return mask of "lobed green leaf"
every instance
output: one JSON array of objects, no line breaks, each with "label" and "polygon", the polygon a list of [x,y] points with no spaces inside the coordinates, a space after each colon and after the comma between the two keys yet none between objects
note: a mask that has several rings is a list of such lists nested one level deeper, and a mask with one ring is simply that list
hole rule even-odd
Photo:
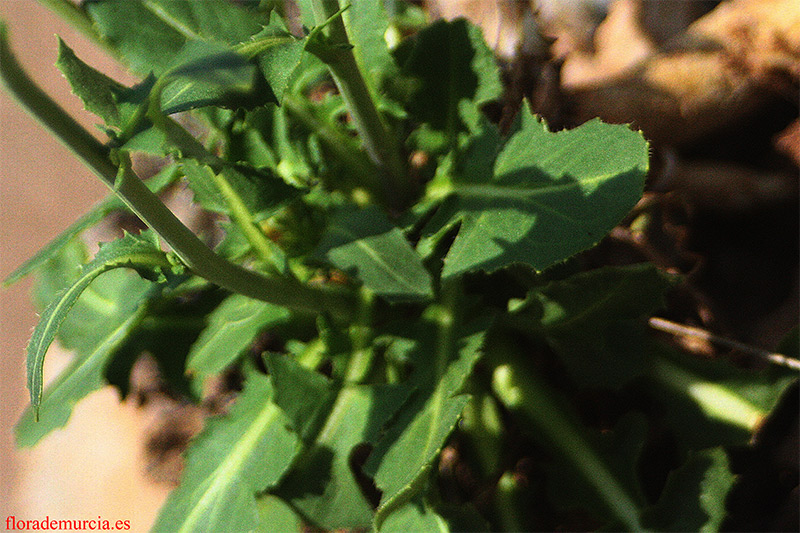
[{"label": "lobed green leaf", "polygon": [[[493,176],[476,172],[467,172],[454,178],[450,197],[437,217],[450,221],[460,221],[461,229],[446,258],[442,276],[447,278],[478,270],[491,272],[515,263],[527,264],[537,270],[542,270],[594,245],[626,215],[641,196],[648,164],[648,147],[642,136],[621,125],[609,125],[593,120],[575,129],[552,133],[536,118],[527,115],[520,131],[513,135],[503,148],[494,165]],[[490,154],[496,139],[488,135],[482,152]]]},{"label": "lobed green leaf", "polygon": [[691,452],[684,464],[669,474],[666,485],[658,502],[644,512],[644,524],[650,529],[661,531],[695,531],[706,533],[719,531],[726,516],[725,501],[735,481],[735,475],[731,472],[728,456],[723,448],[718,447]]},{"label": "lobed green leaf", "polygon": [[585,386],[618,389],[647,373],[649,366],[647,342],[644,319],[664,305],[664,297],[671,280],[652,265],[647,263],[623,267],[606,267],[574,275],[562,280],[553,281],[531,291],[524,303],[514,311],[527,332],[535,332],[543,337],[559,356],[574,380]]},{"label": "lobed green leaf", "polygon": [[[325,419],[336,396],[337,388],[330,379],[315,371],[302,366],[292,358],[271,353],[266,355],[266,362],[274,383],[274,396],[273,400],[286,414],[291,421],[294,430],[304,442],[313,441]],[[309,402],[308,398],[314,398],[315,402]]]},{"label": "lobed green leaf", "polygon": [[463,128],[459,110],[460,105],[465,101],[473,105],[479,105],[500,97],[503,91],[494,54],[482,38],[480,29],[463,19],[458,19],[451,22],[440,20],[421,30],[408,50],[401,50],[399,59],[403,73],[418,80],[418,86],[414,91],[409,106],[415,118],[430,125],[436,130],[444,131],[453,138],[458,130]]},{"label": "lobed green leaf", "polygon": [[162,111],[167,114],[213,105],[228,108],[251,107],[273,101],[268,91],[259,91],[256,68],[242,55],[229,46],[212,41],[189,40],[174,57],[170,66],[158,79],[162,87],[160,103]]}]

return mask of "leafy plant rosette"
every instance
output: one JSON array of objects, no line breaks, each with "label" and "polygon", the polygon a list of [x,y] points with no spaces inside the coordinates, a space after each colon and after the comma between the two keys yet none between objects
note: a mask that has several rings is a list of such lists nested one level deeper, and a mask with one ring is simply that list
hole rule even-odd
[{"label": "leafy plant rosette", "polygon": [[[28,349],[27,365],[31,404],[16,428],[18,444],[29,447],[66,422],[76,401],[110,381],[126,393],[132,357],[145,350],[154,355],[175,392],[196,400],[208,378],[238,367],[245,377],[243,389],[228,413],[210,420],[186,451],[184,474],[159,515],[155,530],[180,531],[343,529],[408,530],[528,529],[538,508],[583,510],[597,526],[630,530],[718,530],[725,516],[725,498],[734,483],[725,447],[746,445],[793,377],[779,371],[747,373],[721,362],[698,362],[654,341],[645,332],[645,319],[660,307],[673,280],[647,264],[579,272],[566,260],[594,245],[626,216],[641,196],[648,167],[648,145],[639,132],[594,120],[568,131],[553,132],[525,108],[507,133],[481,114],[482,105],[500,99],[503,89],[495,60],[477,28],[462,20],[423,24],[417,8],[394,2],[389,13],[380,0],[299,2],[299,18],[288,17],[276,1],[90,0],[78,6],[62,0],[44,2],[142,77],[139,84],[127,88],[87,65],[61,40],[57,65],[87,109],[101,118],[108,141],[100,144],[33,84],[15,60],[2,26],[1,70],[6,87],[109,186],[114,193],[11,275],[6,284],[36,271],[42,312]],[[177,183],[189,186],[199,207],[218,216],[222,240],[214,245],[191,233],[163,204],[157,193]],[[104,244],[90,261],[78,237],[113,211],[134,212],[150,229]],[[582,420],[574,399],[588,390],[646,398],[647,410],[634,402],[603,428]],[[677,459],[654,491],[637,465],[654,427],[673,435]],[[455,442],[478,485],[490,488],[489,500],[451,494],[442,449]],[[43,357],[55,337],[76,354],[73,363],[44,388]],[[130,163],[140,152],[164,158],[161,171],[143,182]],[[251,345],[266,331],[282,346],[253,358]],[[522,480],[518,461],[535,451],[537,483]]]}]

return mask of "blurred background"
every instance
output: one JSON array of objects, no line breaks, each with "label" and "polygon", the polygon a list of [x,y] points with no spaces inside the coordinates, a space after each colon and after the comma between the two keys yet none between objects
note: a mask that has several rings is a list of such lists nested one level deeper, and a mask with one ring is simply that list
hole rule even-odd
[{"label": "blurred background", "polygon": [[[32,450],[16,450],[13,441],[13,427],[29,400],[25,377],[25,347],[38,315],[29,298],[33,280],[26,279],[11,287],[0,290],[0,440],[0,524],[11,514],[20,519],[91,519],[130,520],[133,531],[146,531],[169,488],[146,481],[143,467],[141,437],[147,423],[132,406],[119,404],[117,393],[109,388],[97,392],[78,405],[67,427],[50,435]],[[108,193],[107,189],[40,126],[0,90],[0,278],[7,275]],[[34,0],[5,0],[0,3],[0,17],[8,23],[13,50],[31,76],[89,130],[95,131],[96,118],[83,110],[80,101],[72,95],[66,81],[55,67],[58,34],[89,63],[119,80],[130,80],[120,68]],[[45,378],[52,378],[70,357],[55,346],[48,355]]]},{"label": "blurred background", "polygon": [[[508,89],[506,99],[488,112],[503,125],[526,101],[557,130],[599,116],[610,122],[634,124],[652,141],[652,167],[647,192],[639,208],[649,217],[616,229],[591,256],[606,264],[650,260],[665,270],[683,274],[687,282],[670,309],[676,319],[770,350],[798,321],[798,242],[798,166],[800,162],[799,83],[800,77],[800,4],[795,0],[614,0],[428,0],[420,3],[435,17],[466,16],[479,25],[501,60]],[[130,519],[133,531],[147,530],[171,485],[155,483],[146,473],[148,462],[143,443],[160,425],[151,412],[118,402],[117,393],[107,387],[78,404],[67,427],[50,435],[33,450],[15,450],[12,427],[28,401],[24,372],[25,345],[37,318],[28,298],[32,281],[28,280],[0,291],[0,346],[3,378],[0,382],[1,518],[10,514],[22,519],[91,519]],[[108,192],[62,147],[0,91],[0,277],[7,275]],[[2,0],[0,16],[9,23],[12,46],[31,75],[79,121],[91,130],[97,119],[83,110],[55,66],[58,33],[84,61],[122,82],[133,82],[123,71],[34,0]],[[797,437],[795,408],[793,430],[787,432],[786,454],[770,456],[782,470],[791,473],[785,492],[792,495],[782,512],[753,512],[767,520],[797,521]],[[48,356],[46,375],[52,377],[70,356],[54,348]],[[697,344],[685,347],[703,357],[721,356],[712,346]],[[751,525],[755,530],[780,526],[766,522]]]}]

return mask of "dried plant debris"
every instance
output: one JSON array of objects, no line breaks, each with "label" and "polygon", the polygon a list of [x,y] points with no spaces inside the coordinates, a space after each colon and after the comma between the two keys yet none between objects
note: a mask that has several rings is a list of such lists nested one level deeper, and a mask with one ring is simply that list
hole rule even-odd
[{"label": "dried plant debris", "polygon": [[[578,122],[599,115],[608,120],[634,122],[652,139],[663,144],[686,145],[708,137],[763,112],[782,100],[796,101],[800,59],[800,33],[797,23],[800,18],[800,8],[790,0],[753,1],[743,0],[723,3],[659,48],[649,40],[635,8],[639,3],[626,0],[613,4],[608,17],[596,32],[596,53],[588,58],[578,53],[566,60],[564,79],[575,105],[575,115]],[[614,30],[620,32],[617,39],[613,34]]]}]

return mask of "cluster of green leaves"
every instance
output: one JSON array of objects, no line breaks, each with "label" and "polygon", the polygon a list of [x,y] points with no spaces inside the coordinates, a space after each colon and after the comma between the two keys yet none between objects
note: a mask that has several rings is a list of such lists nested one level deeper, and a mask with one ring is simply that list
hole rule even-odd
[{"label": "cluster of green leaves", "polygon": [[[391,1],[391,15],[380,0],[360,0],[342,9],[331,0],[300,1],[297,21],[269,0],[90,0],[68,13],[143,80],[128,88],[90,67],[62,41],[57,65],[87,108],[101,118],[109,140],[101,154],[120,174],[107,180],[119,195],[102,203],[9,277],[9,283],[35,270],[39,276],[37,298],[44,310],[29,347],[28,370],[32,404],[16,428],[19,443],[28,447],[67,422],[73,403],[108,382],[126,392],[132,361],[144,351],[154,355],[174,392],[196,400],[208,378],[238,367],[246,380],[231,412],[210,421],[188,448],[183,480],[167,501],[154,529],[167,531],[344,529],[415,530],[530,529],[537,526],[538,498],[559,511],[579,508],[591,514],[598,525],[635,530],[716,530],[725,516],[724,499],[734,482],[724,446],[745,445],[793,377],[779,372],[751,374],[720,363],[698,362],[660,345],[646,334],[644,319],[660,308],[672,281],[648,264],[580,272],[567,259],[591,247],[624,218],[642,194],[649,159],[646,140],[625,126],[592,121],[570,131],[553,132],[525,108],[507,133],[481,114],[481,106],[503,96],[495,59],[477,28],[462,20],[412,26],[409,21],[424,19],[414,7]],[[154,193],[178,182],[190,188],[200,208],[219,215],[221,239],[207,263],[197,260],[191,240],[150,209],[157,199],[136,188],[128,158],[139,151],[164,157],[164,168],[145,184]],[[444,496],[439,455],[448,442],[456,443],[478,482],[493,490],[489,504]],[[153,229],[106,244],[89,262],[78,236],[110,212],[131,207]],[[654,489],[638,465],[655,429],[670,434],[678,451]],[[581,419],[577,397],[599,391],[618,398],[637,397],[602,427]],[[56,337],[77,355],[71,365],[43,389],[43,355]],[[514,469],[516,461],[530,454],[539,462],[547,491],[534,494]],[[250,276],[221,290],[214,286],[219,265]],[[265,331],[282,346],[253,358],[251,347]],[[423,166],[406,164],[412,152],[425,154]],[[390,49],[384,35],[409,34]],[[174,249],[162,252],[159,235]]]}]

